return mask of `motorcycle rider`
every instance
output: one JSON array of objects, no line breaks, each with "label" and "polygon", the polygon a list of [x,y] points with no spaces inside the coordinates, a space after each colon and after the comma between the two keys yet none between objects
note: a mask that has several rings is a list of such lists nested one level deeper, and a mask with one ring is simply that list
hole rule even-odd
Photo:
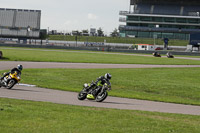
[{"label": "motorcycle rider", "polygon": [[167,52],[166,56],[167,54],[167,57],[173,57],[173,55],[169,52]]},{"label": "motorcycle rider", "polygon": [[[92,92],[92,93],[87,95],[87,98],[91,99],[95,99],[95,96],[98,91],[100,89],[102,85],[103,86],[106,82],[109,86],[110,85],[110,81],[112,77],[113,76],[109,73],[107,73],[103,76],[99,76],[101,77],[97,78],[97,80],[93,85],[92,83],[90,87],[97,86],[97,87],[100,88],[98,89],[95,88]],[[98,83],[99,82],[100,82],[100,87],[98,84],[98,86],[97,85]]]},{"label": "motorcycle rider", "polygon": [[156,51],[153,53],[154,58],[155,57],[161,57],[160,53]]},{"label": "motorcycle rider", "polygon": [[157,52],[154,52],[153,55],[156,56],[160,53]]},{"label": "motorcycle rider", "polygon": [[23,70],[23,66],[19,64],[20,65],[16,65],[18,66],[10,70],[12,71],[5,73],[4,73],[3,77],[2,76],[0,80],[4,79],[4,77],[8,76],[11,72],[12,73],[17,72],[17,75],[21,75],[21,71]]}]

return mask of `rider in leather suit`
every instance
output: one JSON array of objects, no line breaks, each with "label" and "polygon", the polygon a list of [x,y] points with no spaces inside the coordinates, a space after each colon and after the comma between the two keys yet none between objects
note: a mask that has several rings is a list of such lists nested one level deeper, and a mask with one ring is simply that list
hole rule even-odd
[{"label": "rider in leather suit", "polygon": [[[110,85],[110,81],[112,76],[110,73],[106,73],[104,76],[100,76],[95,83],[90,86],[90,87],[97,86],[100,90],[100,87],[104,85],[106,82],[109,86]],[[94,97],[98,91],[98,89],[96,89],[91,93],[93,94],[88,94],[87,98],[88,97],[91,97],[89,98],[94,99]]]},{"label": "rider in leather suit", "polygon": [[11,71],[4,74],[2,78],[1,76],[1,80],[5,77],[9,75],[11,73],[17,72],[17,74],[21,75],[21,70],[22,72],[23,66],[22,65],[18,65],[17,68],[15,68],[11,69]]}]

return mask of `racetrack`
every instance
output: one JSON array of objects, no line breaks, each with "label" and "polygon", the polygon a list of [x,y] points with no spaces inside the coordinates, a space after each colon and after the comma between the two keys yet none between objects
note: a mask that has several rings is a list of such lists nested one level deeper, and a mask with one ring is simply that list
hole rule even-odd
[{"label": "racetrack", "polygon": [[15,61],[1,61],[0,64],[0,70],[4,70],[11,69],[14,67],[12,66],[17,66],[18,64],[22,64],[24,68],[77,68],[81,69],[86,68],[90,69],[93,68],[159,68],[163,67],[167,68],[188,67],[200,67],[200,65],[152,65],[134,64],[108,64],[90,63],[68,63],[50,62],[33,62]]},{"label": "racetrack", "polygon": [[[9,98],[29,100],[38,101],[43,101],[62,104],[67,104],[85,106],[100,107],[109,108],[124,109],[135,110],[152,111],[161,112],[174,113],[187,114],[196,115],[200,115],[200,106],[185,105],[168,103],[156,102],[151,101],[139,100],[123,98],[112,97],[108,97],[104,102],[100,103],[89,101],[88,100],[80,101],[77,98],[77,93],[73,92],[61,91],[42,88],[26,86],[18,85],[17,85],[11,90],[9,90],[1,88],[0,91],[0,97]],[[125,64],[105,64],[83,63],[66,63],[44,62],[25,62],[5,61],[1,61],[0,64],[0,70],[10,69],[18,64],[22,64],[25,68],[89,68],[140,68],[167,67],[200,67],[200,65],[147,65]]]}]

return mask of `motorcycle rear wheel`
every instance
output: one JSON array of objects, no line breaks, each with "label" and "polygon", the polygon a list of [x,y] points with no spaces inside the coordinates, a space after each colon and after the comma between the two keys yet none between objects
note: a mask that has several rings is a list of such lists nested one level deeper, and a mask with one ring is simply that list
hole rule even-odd
[{"label": "motorcycle rear wheel", "polygon": [[77,98],[80,100],[82,100],[86,99],[87,95],[87,93],[85,93],[82,91],[78,94]]},{"label": "motorcycle rear wheel", "polygon": [[6,87],[7,89],[11,89],[16,83],[17,82],[13,79],[11,79],[10,81],[9,79],[7,86]]},{"label": "motorcycle rear wheel", "polygon": [[108,95],[107,91],[106,91],[102,93],[99,93],[96,98],[97,103],[98,102],[101,102],[105,100],[106,99]]}]

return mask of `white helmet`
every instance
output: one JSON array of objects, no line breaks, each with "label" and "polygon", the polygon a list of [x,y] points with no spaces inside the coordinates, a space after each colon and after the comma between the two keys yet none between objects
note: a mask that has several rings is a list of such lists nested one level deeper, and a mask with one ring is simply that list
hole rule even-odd
[{"label": "white helmet", "polygon": [[112,76],[110,73],[106,73],[105,76],[106,79],[110,80]]}]

